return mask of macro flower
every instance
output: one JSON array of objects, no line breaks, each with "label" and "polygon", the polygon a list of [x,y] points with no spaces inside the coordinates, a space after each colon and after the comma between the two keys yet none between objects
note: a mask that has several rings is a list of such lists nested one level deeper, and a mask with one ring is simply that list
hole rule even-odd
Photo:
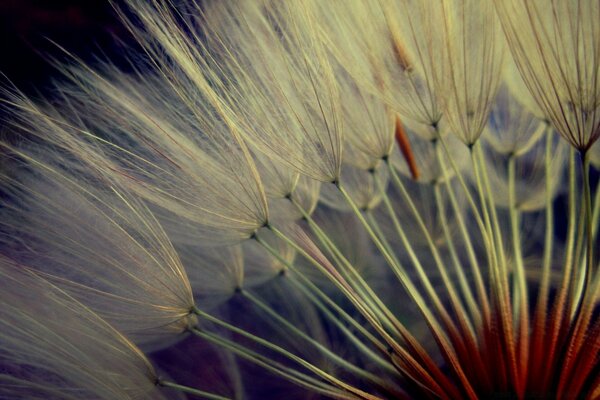
[{"label": "macro flower", "polygon": [[[126,68],[108,59],[89,64],[67,52],[54,93],[32,100],[11,86],[4,90],[2,102],[10,114],[8,129],[18,140],[0,140],[5,170],[0,171],[0,274],[4,277],[0,323],[24,335],[0,334],[0,392],[24,398],[37,390],[67,399],[75,386],[88,398],[149,398],[176,395],[211,399],[318,398],[353,399],[600,398],[599,242],[600,202],[597,108],[600,31],[593,22],[599,11],[595,0],[552,1],[400,0],[198,1],[128,0],[113,5],[140,47],[126,57]],[[114,387],[105,382],[111,375],[123,383]],[[85,374],[102,371],[90,381]]]}]

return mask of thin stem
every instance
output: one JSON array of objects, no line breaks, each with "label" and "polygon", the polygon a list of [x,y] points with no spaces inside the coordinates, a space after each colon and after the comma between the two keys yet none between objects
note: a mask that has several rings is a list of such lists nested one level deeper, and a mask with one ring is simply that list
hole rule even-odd
[{"label": "thin stem", "polygon": [[[468,336],[470,342],[475,342],[474,332],[470,322],[465,317],[467,313],[462,303],[450,278],[437,248],[422,218],[405,186],[392,165],[388,162],[388,168],[395,184],[400,191],[406,203],[410,209],[426,239],[427,243],[443,282],[460,325],[463,334]],[[383,191],[383,198],[389,214],[393,221],[397,231],[416,268],[423,283],[428,291],[429,296],[440,309],[441,314],[445,313],[445,308],[441,303],[438,296],[413,249],[410,241],[404,232],[395,211],[387,194]],[[455,324],[450,324],[449,329],[456,329]]]},{"label": "thin stem", "polygon": [[[486,244],[486,247],[489,240],[488,236],[483,220],[474,200],[461,172],[458,168],[444,140],[443,136],[439,135],[439,141],[442,145],[442,147],[448,160],[449,160],[453,170],[465,194],[472,213],[474,217]],[[442,157],[438,157],[439,160]]]},{"label": "thin stem", "polygon": [[305,212],[300,205],[292,199],[292,202],[303,215],[313,232],[324,246],[337,261],[337,265],[344,266],[346,271],[350,274],[351,281],[356,283],[355,289],[360,293],[364,301],[368,304],[370,308],[388,329],[400,335],[403,328],[395,316],[364,279],[354,266],[349,261],[329,237],[309,214]]},{"label": "thin stem", "polygon": [[378,332],[386,341],[390,345],[397,351],[402,352],[401,348],[389,334],[385,330],[376,316],[372,314],[372,311],[367,308],[354,291],[332,266],[328,266],[325,259],[322,263],[318,261],[303,248],[274,226],[268,226],[274,234],[294,248],[297,252],[332,281],[353,304],[357,309]]},{"label": "thin stem", "polygon": [[358,397],[316,379],[272,360],[242,346],[230,340],[225,339],[216,334],[193,328],[190,331],[195,335],[207,341],[230,351],[238,356],[247,360],[297,385],[312,391],[326,395],[333,398],[348,400],[353,400],[358,399]]},{"label": "thin stem", "polygon": [[394,390],[387,382],[374,374],[364,370],[338,356],[322,344],[298,328],[278,313],[270,306],[255,295],[245,290],[241,292],[242,295],[272,318],[279,324],[289,330],[291,333],[308,342],[321,352],[327,357],[335,363],[360,377],[372,382],[379,386],[389,390]]},{"label": "thin stem", "polygon": [[[561,330],[565,327],[570,316],[569,311],[565,312],[565,308],[568,308],[567,299],[572,283],[575,263],[574,256],[575,240],[578,222],[576,210],[577,194],[575,155],[575,150],[571,148],[569,156],[569,181],[568,204],[568,222],[567,239],[565,247],[565,257],[562,272],[562,282],[561,286],[558,290],[551,315],[549,319],[551,324],[545,336],[546,337],[543,356],[544,360],[543,364],[551,366],[555,365],[554,360],[557,355],[558,342]],[[555,371],[552,367],[543,369],[534,369],[530,372],[535,375],[531,381],[537,383],[537,389],[545,392],[550,384],[550,378]]]},{"label": "thin stem", "polygon": [[[510,293],[507,278],[507,272],[505,266],[501,261],[502,256],[498,256],[498,252],[503,252],[503,248],[499,246],[498,235],[496,235],[489,207],[494,207],[494,204],[489,204],[491,193],[484,189],[485,184],[482,175],[482,166],[479,162],[476,151],[477,145],[469,148],[470,150],[471,158],[479,199],[483,212],[486,230],[487,234],[490,239],[488,250],[488,260],[491,265],[491,277],[492,279],[491,288],[496,307],[496,315],[497,321],[500,325],[498,332],[499,345],[502,347],[502,351],[499,355],[499,360],[502,364],[500,367],[503,372],[508,372],[515,383],[517,382],[516,359],[513,336],[513,325],[512,312],[510,302]],[[500,378],[504,379],[505,374],[499,374]],[[504,359],[508,356],[508,360]]]},{"label": "thin stem", "polygon": [[450,300],[460,327],[460,333],[441,302],[413,248],[405,233],[388,196],[386,192],[382,193],[384,203],[404,246],[412,260],[420,279],[437,309],[445,325],[454,346],[457,350],[458,355],[464,358],[469,357],[477,367],[477,373],[484,370],[483,362],[480,357],[474,331],[471,322],[466,316],[468,315],[461,302],[454,286],[448,275],[436,245],[433,241],[432,237],[405,186],[392,165],[388,163],[389,170],[395,184],[402,194],[406,203],[411,210],[421,230],[425,236],[430,250],[434,258],[438,270],[442,278],[446,290],[450,296]]},{"label": "thin stem", "polygon": [[600,226],[600,177],[596,184],[596,189],[594,203],[594,208],[592,214],[593,227],[592,236],[594,238],[594,242],[597,239],[598,229]]},{"label": "thin stem", "polygon": [[[482,275],[480,266],[474,250],[471,238],[463,218],[463,211],[460,207],[453,189],[450,179],[444,179],[445,185],[454,213],[457,222],[461,233],[471,267],[471,270],[475,279],[475,283],[482,312],[483,321],[485,322],[485,326],[489,326],[490,322],[490,310],[489,301]],[[436,150],[438,161],[442,170],[447,171],[441,150],[441,147],[436,145]]]},{"label": "thin stem", "polygon": [[528,351],[529,343],[529,304],[524,265],[521,247],[520,226],[520,221],[517,201],[516,196],[516,175],[515,166],[516,160],[514,154],[510,154],[508,162],[508,184],[509,210],[513,251],[515,260],[514,283],[513,291],[515,294],[513,299],[514,303],[513,308],[514,315],[519,318],[518,331],[518,340],[519,366],[520,370],[519,375],[522,385],[526,380]]},{"label": "thin stem", "polygon": [[362,398],[372,400],[379,400],[380,398],[365,392],[336,378],[313,364],[281,347],[274,344],[264,339],[244,330],[219,319],[194,307],[194,313],[204,319],[227,329],[235,333],[253,341],[293,361],[322,378],[341,388],[353,393]]},{"label": "thin stem", "polygon": [[[318,296],[324,296],[331,301],[328,297],[317,288],[317,295],[313,294],[309,288],[293,277],[290,281],[309,298],[309,299],[327,318],[331,322],[349,339],[351,343],[355,346],[372,361],[388,372],[397,375],[398,371],[391,363],[384,359],[367,346],[363,341],[359,339],[332,313]],[[346,320],[351,322],[351,324],[355,329],[369,340],[373,342],[380,352],[387,354],[387,350],[384,344],[377,339],[361,325],[336,304],[334,302],[335,308],[333,309]]]},{"label": "thin stem", "polygon": [[538,373],[535,369],[534,363],[539,363],[542,357],[543,347],[548,334],[546,327],[548,302],[552,262],[554,229],[554,217],[552,199],[552,182],[553,178],[552,163],[552,145],[553,139],[552,128],[549,126],[546,130],[545,169],[545,204],[546,226],[542,275],[536,307],[533,332],[530,336],[530,356],[529,371],[535,378]]},{"label": "thin stem", "polygon": [[593,227],[592,214],[591,185],[589,172],[590,166],[590,151],[587,151],[582,154],[583,183],[584,189],[585,223],[587,243],[586,257],[585,284],[583,292],[585,297],[586,288],[590,286],[592,281],[594,264],[593,253],[593,242],[592,225]]},{"label": "thin stem", "polygon": [[[475,399],[476,395],[462,368],[454,350],[445,336],[441,327],[422,298],[407,285],[403,282],[417,305],[424,316],[435,338],[442,353],[459,378],[469,398]],[[387,262],[394,270],[398,270],[398,266],[396,265],[394,260],[376,235],[355,203],[341,184],[338,184],[338,189],[357,217]],[[450,320],[446,321],[446,326],[453,326],[452,322]]]},{"label": "thin stem", "polygon": [[[366,310],[362,304],[349,298],[363,315],[371,324],[376,331],[380,334],[391,348],[390,352],[395,352],[406,366],[399,366],[404,373],[414,377],[415,372],[419,376],[413,379],[423,380],[432,386],[442,398],[446,398],[450,397],[444,392],[447,390],[455,394],[456,390],[441,372],[437,366],[431,362],[428,362],[429,357],[406,330],[403,334],[405,339],[424,364],[427,365],[427,369],[423,368],[406,349],[401,346],[388,334],[380,323]],[[276,228],[271,226],[271,230],[279,237],[296,249],[301,255],[319,269],[325,268],[301,247]],[[432,371],[436,376],[435,380],[428,374]],[[443,389],[439,386],[438,382],[447,386]],[[356,209],[356,204],[352,204]]]},{"label": "thin stem", "polygon": [[168,381],[160,380],[157,384],[158,386],[167,387],[172,389],[199,397],[211,400],[231,400],[231,398],[215,394],[197,389],[182,385],[178,384]]},{"label": "thin stem", "polygon": [[456,249],[448,223],[445,207],[442,200],[439,184],[433,184],[434,196],[436,200],[437,208],[440,214],[440,220],[444,235],[450,254],[455,269],[458,277],[462,293],[465,298],[474,321],[475,327],[481,327],[481,314],[479,310],[479,306],[474,297],[473,292],[469,286],[467,279]]},{"label": "thin stem", "polygon": [[[296,273],[293,277],[292,282],[295,282],[297,286],[303,290],[308,297],[322,310],[328,310],[323,302],[323,300],[359,332],[375,345],[380,351],[387,354],[386,346],[376,338],[332,300],[304,275],[298,272],[294,266],[286,260],[274,249],[271,246],[258,236],[254,237],[267,251],[281,262],[288,268]],[[333,316],[333,322],[341,324],[337,318]],[[355,338],[361,344],[363,342]],[[315,296],[312,292],[317,295]]]},{"label": "thin stem", "polygon": [[491,189],[482,147],[479,142],[474,145],[474,150],[479,160],[479,165],[481,169],[481,175],[484,186],[486,192],[489,205],[489,209],[491,217],[493,232],[495,236],[495,241],[497,242],[496,249],[500,265],[504,270],[506,275],[506,264],[503,241],[503,236],[501,231],[495,203],[494,199],[494,195]]}]

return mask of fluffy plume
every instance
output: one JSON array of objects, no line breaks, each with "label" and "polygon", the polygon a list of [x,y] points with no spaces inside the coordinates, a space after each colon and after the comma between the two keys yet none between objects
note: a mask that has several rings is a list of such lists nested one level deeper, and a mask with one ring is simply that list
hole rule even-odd
[{"label": "fluffy plume", "polygon": [[0,273],[2,289],[0,293],[0,360],[3,366],[0,376],[0,394],[3,398],[20,399],[78,399],[83,398],[106,399],[165,399],[156,386],[158,378],[154,369],[139,349],[92,311],[59,289],[22,266],[2,257],[0,261]]}]

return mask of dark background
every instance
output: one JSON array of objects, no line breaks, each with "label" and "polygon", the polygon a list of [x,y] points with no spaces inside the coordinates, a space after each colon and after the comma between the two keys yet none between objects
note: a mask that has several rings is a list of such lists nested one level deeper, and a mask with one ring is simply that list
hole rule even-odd
[{"label": "dark background", "polygon": [[93,54],[99,54],[100,50],[109,58],[118,58],[122,46],[116,38],[130,45],[133,41],[125,27],[121,24],[108,0],[0,0],[0,72],[6,76],[2,78],[4,85],[8,79],[20,89],[30,94],[47,89],[52,78],[59,75],[47,60],[51,57],[62,58],[64,55],[51,40],[85,60],[90,60]]}]

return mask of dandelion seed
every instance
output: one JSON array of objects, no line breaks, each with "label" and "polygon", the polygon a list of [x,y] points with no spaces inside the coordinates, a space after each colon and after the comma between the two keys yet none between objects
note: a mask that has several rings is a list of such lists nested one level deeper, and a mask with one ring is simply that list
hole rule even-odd
[{"label": "dandelion seed", "polygon": [[[141,202],[115,187],[88,186],[84,188],[71,185],[77,177],[48,162],[44,166],[54,172],[42,171],[47,177],[28,177],[24,174],[3,179],[5,190],[10,190],[12,201],[4,203],[2,223],[3,231],[2,243],[16,257],[27,261],[30,267],[108,320],[140,345],[155,346],[164,341],[179,335],[187,328],[189,311],[193,305],[191,288],[178,257],[155,218]],[[34,164],[27,167],[35,168]]]},{"label": "dandelion seed", "polygon": [[14,263],[3,257],[0,261],[0,273],[2,280],[0,323],[0,346],[3,369],[0,375],[0,393],[3,398],[22,399],[62,398],[67,399],[89,398],[108,399],[131,399],[136,398],[165,399],[155,384],[158,377],[154,369],[139,349],[99,317],[74,299],[20,265]]},{"label": "dandelion seed", "polygon": [[583,151],[587,149],[596,141],[600,134],[598,127],[599,65],[600,30],[595,22],[600,12],[598,4],[593,1],[582,1],[559,3],[513,1],[505,2],[497,1],[496,6],[513,56],[525,83],[541,108],[562,136],[578,150]]},{"label": "dandelion seed", "polygon": [[[600,381],[598,374],[600,273],[597,261],[600,191],[591,168],[597,168],[595,98],[598,65],[594,5],[584,0],[560,4],[516,0],[488,2],[470,0],[292,1],[266,0],[172,4],[168,2],[128,0],[130,10],[116,8],[146,53],[144,61],[131,61],[133,72],[125,73],[113,65],[62,67],[67,83],[58,83],[57,101],[35,101],[9,93],[6,102],[14,113],[13,128],[34,137],[29,143],[0,146],[23,171],[3,175],[6,197],[0,231],[12,254],[102,316],[137,343],[158,341],[172,357],[169,338],[187,338],[176,346],[195,356],[193,341],[207,341],[241,360],[231,365],[236,396],[270,397],[269,388],[296,387],[298,396],[374,400],[392,398],[597,398]],[[504,55],[505,38],[519,71]],[[214,399],[218,395],[181,388],[185,392]],[[572,145],[570,153],[554,134],[554,129]],[[575,149],[584,161],[579,179]],[[183,376],[186,363],[168,369]]]}]

